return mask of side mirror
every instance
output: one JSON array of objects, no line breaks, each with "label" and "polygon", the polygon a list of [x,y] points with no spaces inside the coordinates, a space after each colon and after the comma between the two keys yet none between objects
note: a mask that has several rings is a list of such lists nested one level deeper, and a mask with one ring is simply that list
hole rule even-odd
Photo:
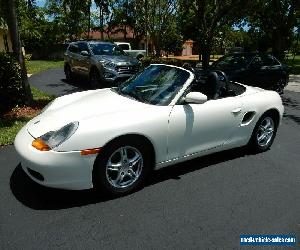
[{"label": "side mirror", "polygon": [[80,55],[81,54],[83,56],[89,56],[90,55],[88,51],[81,51]]},{"label": "side mirror", "polygon": [[207,96],[199,92],[192,92],[188,93],[185,97],[185,99],[184,99],[186,103],[197,104],[202,104],[206,102],[207,100]]}]

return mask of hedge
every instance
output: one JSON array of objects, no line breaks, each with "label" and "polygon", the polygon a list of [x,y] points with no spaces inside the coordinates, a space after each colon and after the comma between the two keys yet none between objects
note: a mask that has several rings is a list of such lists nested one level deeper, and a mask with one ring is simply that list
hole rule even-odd
[{"label": "hedge", "polygon": [[20,65],[16,61],[11,54],[0,52],[0,117],[6,112],[17,105],[24,104],[24,95],[22,89],[22,83]]}]

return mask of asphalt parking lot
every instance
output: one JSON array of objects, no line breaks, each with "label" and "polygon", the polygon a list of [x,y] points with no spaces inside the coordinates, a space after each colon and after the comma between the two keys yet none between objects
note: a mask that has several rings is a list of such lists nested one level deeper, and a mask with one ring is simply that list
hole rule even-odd
[{"label": "asphalt parking lot", "polygon": [[[248,154],[245,149],[236,149],[204,157],[157,171],[152,176],[144,189],[125,197],[114,199],[100,196],[91,191],[66,191],[44,188],[34,183],[24,174],[19,165],[19,159],[15,152],[14,147],[10,146],[0,149],[0,249],[51,249],[55,248],[68,249],[219,249],[245,248],[239,246],[239,234],[297,234],[300,230],[300,123],[300,93],[285,90],[283,97],[285,108],[283,121],[271,150],[257,155]],[[76,91],[76,87],[65,85],[66,91]]]}]

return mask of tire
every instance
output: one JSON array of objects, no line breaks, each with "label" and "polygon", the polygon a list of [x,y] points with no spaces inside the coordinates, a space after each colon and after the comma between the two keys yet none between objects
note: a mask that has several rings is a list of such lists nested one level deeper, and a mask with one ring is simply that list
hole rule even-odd
[{"label": "tire", "polygon": [[278,124],[274,114],[270,112],[268,112],[263,115],[258,121],[254,129],[250,140],[248,146],[256,153],[267,151],[271,146],[275,138],[277,132]]},{"label": "tire", "polygon": [[64,70],[65,72],[66,80],[67,82],[71,82],[73,79],[74,78],[73,73],[71,70],[71,69],[69,65],[66,65]]},{"label": "tire", "polygon": [[94,187],[97,192],[115,196],[125,195],[133,192],[142,187],[151,169],[152,157],[149,153],[150,151],[139,141],[127,138],[127,140],[123,139],[113,142],[106,146],[99,154],[95,162],[93,172],[93,183]]},{"label": "tire", "polygon": [[91,71],[89,75],[89,80],[90,86],[93,88],[91,89],[96,89],[101,87],[101,79],[99,71],[95,69],[91,70]]},{"label": "tire", "polygon": [[283,91],[286,84],[286,79],[282,78],[283,79],[278,80],[274,89],[277,93],[281,95],[281,94],[285,93]]}]

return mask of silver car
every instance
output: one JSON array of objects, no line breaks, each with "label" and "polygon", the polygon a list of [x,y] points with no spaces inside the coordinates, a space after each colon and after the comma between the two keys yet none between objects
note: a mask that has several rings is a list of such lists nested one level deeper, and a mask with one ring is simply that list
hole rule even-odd
[{"label": "silver car", "polygon": [[71,81],[73,79],[75,74],[82,75],[88,77],[91,87],[96,88],[107,86],[116,85],[120,82],[122,82],[138,72],[141,66],[138,60],[127,55],[123,50],[113,43],[100,41],[78,41],[70,43],[65,53],[65,58],[64,69],[67,81]]}]

